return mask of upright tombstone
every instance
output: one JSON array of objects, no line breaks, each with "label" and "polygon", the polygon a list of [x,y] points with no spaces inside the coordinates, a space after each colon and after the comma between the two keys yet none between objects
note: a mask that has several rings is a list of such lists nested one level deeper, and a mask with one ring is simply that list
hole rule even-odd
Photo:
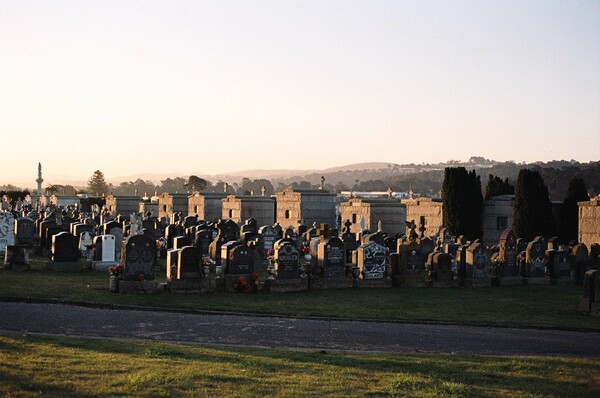
[{"label": "upright tombstone", "polygon": [[0,252],[6,252],[6,246],[15,244],[15,232],[14,228],[15,226],[14,215],[10,212],[6,211],[2,211],[0,214]]},{"label": "upright tombstone", "polygon": [[452,262],[452,257],[449,253],[435,252],[429,255],[427,264],[428,272],[428,285],[434,287],[453,287],[457,285],[453,279]]},{"label": "upright tombstone", "polygon": [[405,242],[398,241],[398,258],[397,263],[392,269],[392,277],[394,286],[419,287],[424,287],[426,283],[427,272],[426,272],[422,258],[420,243],[415,238],[416,233],[409,235],[409,241]]},{"label": "upright tombstone", "polygon": [[274,243],[274,258],[275,278],[265,280],[265,286],[268,291],[277,292],[302,291],[308,289],[308,283],[307,278],[301,278],[300,273],[299,264],[300,254],[296,245],[291,239],[281,239]]},{"label": "upright tombstone", "polygon": [[[497,255],[495,257],[499,267],[499,281],[501,285],[507,285],[522,284],[522,278],[519,274],[517,262],[517,248],[516,235],[512,229],[505,229],[501,235],[499,242]],[[492,261],[494,262],[494,257],[492,257]]]},{"label": "upright tombstone", "polygon": [[554,259],[554,263],[553,276],[555,283],[560,284],[574,284],[575,280],[575,275],[573,271],[567,250],[560,249],[554,251],[553,255]]},{"label": "upright tombstone", "polygon": [[220,265],[225,273],[229,272],[227,271],[229,266],[229,255],[232,249],[235,247],[244,245],[242,241],[237,240],[233,240],[235,241],[230,241],[226,243],[221,246],[221,254],[220,256],[221,260]]},{"label": "upright tombstone", "polygon": [[583,295],[580,301],[578,311],[587,315],[591,315],[600,316],[600,271],[595,269],[585,272],[583,279]]},{"label": "upright tombstone", "polygon": [[73,272],[82,270],[82,264],[80,261],[80,254],[78,246],[79,242],[78,238],[71,234],[63,231],[63,232],[57,234],[52,237],[51,257],[49,262],[47,264],[47,268],[52,271],[69,271]]},{"label": "upright tombstone", "polygon": [[260,228],[258,232],[261,238],[262,244],[262,248],[264,252],[262,257],[267,257],[263,255],[270,249],[274,249],[274,245],[276,240],[276,233],[274,229],[269,225],[265,225]]},{"label": "upright tombstone", "polygon": [[209,247],[209,255],[211,259],[217,263],[219,266],[221,262],[221,246],[226,243],[230,241],[238,240],[239,236],[237,224],[233,221],[229,219],[225,220],[219,220],[216,227],[218,232],[216,236],[210,244]]},{"label": "upright tombstone", "polygon": [[466,264],[465,281],[467,286],[480,287],[491,287],[491,258],[489,250],[482,243],[473,243],[466,249]]},{"label": "upright tombstone", "polygon": [[225,290],[231,292],[248,292],[256,290],[255,282],[257,281],[255,272],[254,255],[251,248],[244,245],[234,245],[228,252],[227,266],[225,269]]},{"label": "upright tombstone", "polygon": [[114,236],[115,238],[115,258],[119,258],[122,252],[122,247],[124,239],[124,236],[122,228],[118,227],[114,227],[109,230],[109,234]]},{"label": "upright tombstone", "polygon": [[26,271],[30,269],[29,258],[29,254],[26,246],[20,245],[7,245],[6,248],[4,258],[4,268],[8,270]]},{"label": "upright tombstone", "polygon": [[191,239],[187,236],[178,236],[173,238],[173,249],[180,249],[187,246],[191,246],[193,244],[192,243]]},{"label": "upright tombstone", "polygon": [[525,259],[526,263],[526,277],[525,282],[529,284],[550,284],[550,278],[547,273],[546,266],[545,252],[546,248],[545,244],[546,242],[539,238],[535,238],[534,240],[528,243],[526,250],[526,255]]},{"label": "upright tombstone", "polygon": [[213,239],[211,230],[206,229],[201,229],[196,232],[195,237],[195,245],[200,251],[203,256],[209,254],[209,246]]},{"label": "upright tombstone", "polygon": [[572,247],[571,252],[571,258],[572,268],[575,275],[575,282],[580,285],[583,281],[583,277],[585,273],[589,268],[590,263],[588,251],[587,246],[583,243],[579,243]]},{"label": "upright tombstone", "polygon": [[123,267],[123,279],[119,284],[119,288],[120,292],[154,292],[158,291],[158,284],[155,278],[155,268],[157,261],[155,241],[146,235],[142,234],[129,237],[123,242],[121,256],[121,264]]},{"label": "upright tombstone", "polygon": [[325,288],[347,288],[353,286],[353,279],[351,275],[346,269],[346,255],[344,243],[336,236],[327,237],[321,234],[321,239],[317,248],[317,265],[319,272],[315,277],[311,279],[311,283],[310,288],[322,289]]},{"label": "upright tombstone", "polygon": [[111,267],[118,265],[120,261],[116,261],[115,252],[115,239],[114,235],[100,235],[93,238],[93,250],[92,269],[105,272]]},{"label": "upright tombstone", "polygon": [[35,225],[34,221],[30,218],[26,217],[22,217],[15,220],[15,242],[17,245],[30,246],[34,243],[35,235]]},{"label": "upright tombstone", "polygon": [[188,292],[192,293],[197,292],[205,292],[212,291],[210,280],[208,277],[208,272],[202,264],[202,256],[200,250],[194,246],[186,246],[179,249],[174,249],[177,258],[175,267],[167,267],[167,287],[172,292],[179,293]]},{"label": "upright tombstone", "polygon": [[359,246],[357,250],[353,252],[353,264],[358,272],[357,286],[373,288],[380,287],[392,287],[392,282],[390,275],[390,271],[387,256],[387,248],[375,241],[369,241]]},{"label": "upright tombstone", "polygon": [[86,231],[85,231],[78,235],[75,235],[79,237],[79,242],[78,247],[81,254],[84,258],[89,259],[89,255],[91,254],[91,250],[93,245],[93,237],[91,233]]}]

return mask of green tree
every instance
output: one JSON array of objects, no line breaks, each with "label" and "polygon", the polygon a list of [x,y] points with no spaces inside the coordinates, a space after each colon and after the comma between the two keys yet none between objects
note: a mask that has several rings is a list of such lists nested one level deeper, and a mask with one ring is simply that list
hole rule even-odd
[{"label": "green tree", "polygon": [[489,173],[489,177],[487,185],[486,184],[485,200],[488,200],[495,196],[502,195],[510,195],[514,194],[514,186],[509,183],[508,178],[504,180]]},{"label": "green tree", "polygon": [[204,190],[207,186],[207,181],[195,175],[191,175],[188,179],[187,183],[185,184],[192,192],[196,191],[200,191]]},{"label": "green tree", "polygon": [[99,170],[95,170],[88,181],[87,191],[90,195],[101,196],[108,193],[108,185],[105,180],[104,174]]},{"label": "green tree", "polygon": [[555,230],[548,190],[539,172],[535,170],[524,168],[519,171],[517,182],[515,189],[515,198],[513,220],[513,229],[518,237],[524,238],[526,241],[530,241],[537,236],[541,235],[547,237],[553,236]]},{"label": "green tree", "polygon": [[573,240],[577,240],[578,236],[578,207],[577,203],[583,201],[588,201],[589,198],[585,181],[579,177],[573,177],[570,181],[562,206],[560,216],[560,237],[566,242]]},{"label": "green tree", "polygon": [[447,167],[444,172],[444,180],[442,186],[442,194],[444,218],[444,226],[450,230],[451,234],[456,235],[464,235],[469,239],[475,239],[481,237],[481,217],[483,201],[480,178],[476,174],[474,170],[469,172],[463,167]]}]

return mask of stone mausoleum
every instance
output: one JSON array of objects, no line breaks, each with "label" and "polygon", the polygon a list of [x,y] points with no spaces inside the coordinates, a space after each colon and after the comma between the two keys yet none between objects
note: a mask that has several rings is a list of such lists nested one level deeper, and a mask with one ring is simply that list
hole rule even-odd
[{"label": "stone mausoleum", "polygon": [[388,199],[382,198],[354,198],[340,204],[340,212],[342,226],[349,220],[352,224],[350,227],[350,232],[355,233],[359,232],[361,229],[360,221],[364,219],[364,229],[374,232],[378,230],[379,221],[381,223],[382,231],[390,235],[394,235],[398,233],[404,234],[406,230],[406,206],[402,204],[397,200],[389,198]]},{"label": "stone mausoleum", "polygon": [[243,195],[229,195],[222,199],[222,208],[221,219],[230,219],[239,224],[243,224],[247,219],[252,218],[256,220],[258,226],[271,225],[274,223],[275,208],[275,201],[271,198],[263,196]]},{"label": "stone mausoleum", "polygon": [[484,201],[482,215],[483,243],[486,245],[494,245],[498,242],[503,231],[512,227],[514,207],[514,195],[501,195],[490,198],[492,199]]},{"label": "stone mausoleum", "polygon": [[170,219],[171,215],[175,213],[179,212],[183,215],[187,214],[188,208],[188,201],[189,193],[169,193],[165,192],[158,196],[158,217],[160,218],[165,217]]},{"label": "stone mausoleum", "polygon": [[222,200],[228,195],[223,192],[195,192],[188,197],[188,216],[192,216],[197,215],[199,220],[212,221],[216,221],[222,217]]},{"label": "stone mausoleum", "polygon": [[336,224],[336,194],[322,189],[296,189],[288,188],[275,194],[277,203],[276,222],[284,229],[292,226],[296,231],[302,223],[307,226],[325,224],[332,226]]},{"label": "stone mausoleum", "polygon": [[142,199],[140,196],[130,195],[111,195],[106,196],[106,206],[111,213],[120,214],[124,216],[128,216],[133,213],[137,213],[139,210],[139,204]]},{"label": "stone mausoleum", "polygon": [[578,241],[585,244],[589,249],[594,242],[600,244],[600,196],[599,196],[589,201],[578,202],[579,212]]},{"label": "stone mausoleum", "polygon": [[443,215],[443,207],[441,198],[409,198],[407,199],[402,199],[400,202],[406,206],[406,220],[415,222],[417,226],[424,225],[426,229],[423,234],[427,237],[429,237],[437,235],[444,222]]}]

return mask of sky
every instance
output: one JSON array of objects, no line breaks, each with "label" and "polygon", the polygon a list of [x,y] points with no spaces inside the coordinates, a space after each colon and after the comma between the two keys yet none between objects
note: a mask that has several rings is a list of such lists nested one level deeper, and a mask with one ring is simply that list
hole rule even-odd
[{"label": "sky", "polygon": [[141,173],[216,174],[249,169],[321,169],[360,162],[429,163],[480,156],[500,161],[525,162],[574,159],[583,162],[600,160],[600,1],[563,0],[389,1],[368,0],[178,1],[64,1],[0,0],[0,183],[34,187],[38,161],[43,165],[45,184],[68,180],[86,180],[99,168],[108,180]]}]

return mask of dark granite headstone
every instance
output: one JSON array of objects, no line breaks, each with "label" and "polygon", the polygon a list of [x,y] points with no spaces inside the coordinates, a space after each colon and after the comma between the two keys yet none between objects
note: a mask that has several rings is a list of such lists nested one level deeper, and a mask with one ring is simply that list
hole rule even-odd
[{"label": "dark granite headstone", "polygon": [[121,262],[124,268],[123,279],[133,281],[141,279],[147,281],[155,280],[155,267],[157,262],[156,253],[155,241],[145,235],[142,234],[128,237],[122,244]]},{"label": "dark granite headstone", "polygon": [[80,256],[80,252],[78,248],[79,239],[67,232],[64,231],[52,236],[52,256],[51,258],[53,262],[74,262],[78,260]]},{"label": "dark granite headstone", "polygon": [[343,242],[338,237],[334,236],[319,243],[318,250],[318,262],[323,271],[324,278],[341,277],[345,276],[346,268],[346,261],[345,248]]},{"label": "dark granite headstone", "polygon": [[15,240],[17,245],[32,245],[34,241],[35,237],[35,227],[34,222],[31,218],[23,217],[15,220]]},{"label": "dark granite headstone", "polygon": [[202,277],[201,266],[201,255],[199,250],[193,246],[187,246],[178,250],[177,268],[176,279],[198,279]]},{"label": "dark granite headstone", "polygon": [[370,241],[360,246],[356,251],[356,263],[359,269],[361,279],[370,280],[376,280],[386,278],[387,258],[386,247],[374,241]]},{"label": "dark granite headstone", "polygon": [[251,274],[255,271],[254,262],[254,254],[251,249],[243,245],[239,245],[232,248],[229,252],[229,261],[227,272],[229,274],[240,275],[244,275]]},{"label": "dark granite headstone", "polygon": [[277,279],[283,280],[299,278],[299,253],[293,241],[285,239],[283,240],[279,240],[275,246],[274,260],[275,262],[275,269],[277,273]]}]

